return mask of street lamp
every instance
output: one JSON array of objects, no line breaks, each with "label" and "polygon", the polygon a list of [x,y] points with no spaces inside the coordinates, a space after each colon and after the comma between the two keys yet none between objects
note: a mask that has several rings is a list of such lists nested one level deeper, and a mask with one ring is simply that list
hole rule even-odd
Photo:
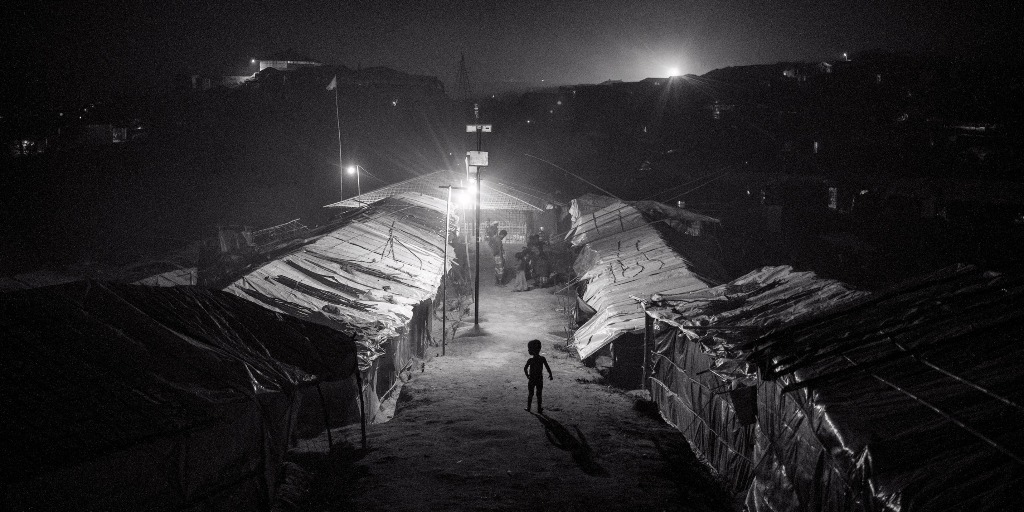
[{"label": "street lamp", "polygon": [[360,176],[361,175],[360,171],[363,170],[360,165],[356,164],[348,167],[348,172],[350,175],[355,174],[357,179],[357,195],[361,195],[361,191]]}]

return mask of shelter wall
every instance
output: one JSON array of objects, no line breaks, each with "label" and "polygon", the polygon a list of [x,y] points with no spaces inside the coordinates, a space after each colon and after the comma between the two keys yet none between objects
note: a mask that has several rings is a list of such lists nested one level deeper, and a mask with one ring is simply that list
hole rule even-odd
[{"label": "shelter wall", "polygon": [[369,369],[363,372],[363,395],[365,403],[367,421],[371,421],[379,409],[380,403],[388,397],[401,377],[401,372],[408,368],[415,360],[423,358],[430,343],[430,331],[432,323],[432,307],[433,301],[428,299],[420,302],[413,309],[413,316],[409,323],[400,330],[400,335],[390,339],[384,345],[386,354],[373,360]]},{"label": "shelter wall", "polygon": [[853,454],[847,458],[833,456],[833,451],[842,447],[826,417],[817,411],[810,396],[803,392],[781,393],[786,381],[760,381],[756,387],[756,424],[744,425],[726,385],[708,370],[712,358],[702,353],[700,345],[688,339],[679,329],[662,324],[654,333],[653,372],[650,380],[651,394],[663,418],[682,432],[696,451],[705,457],[722,477],[734,495],[744,497],[747,510],[845,511],[874,510],[878,504],[869,492],[871,469],[853,462],[863,454]]},{"label": "shelter wall", "polygon": [[222,408],[222,415],[217,423],[176,437],[161,437],[124,449],[109,452],[76,464],[49,469],[26,480],[7,482],[3,490],[3,508],[13,510],[140,510],[169,511],[186,509],[202,503],[215,510],[258,510],[267,507],[270,490],[275,487],[277,464],[267,464],[267,451],[283,453],[284,439],[272,437],[265,427],[264,411],[253,402],[241,402]]},{"label": "shelter wall", "polygon": [[753,478],[755,434],[754,427],[741,424],[729,400],[729,395],[717,378],[707,371],[708,362],[696,343],[691,342],[677,329],[664,327],[654,332],[654,349],[652,354],[653,374],[650,380],[651,395],[664,419],[683,433],[696,451],[705,457],[724,479],[731,492],[740,496],[745,492]]}]

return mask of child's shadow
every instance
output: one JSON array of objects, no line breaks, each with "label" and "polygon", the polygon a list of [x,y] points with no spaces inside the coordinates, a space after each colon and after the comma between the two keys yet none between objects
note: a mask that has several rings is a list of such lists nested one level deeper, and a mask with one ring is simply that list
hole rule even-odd
[{"label": "child's shadow", "polygon": [[544,426],[546,437],[555,447],[570,452],[575,463],[588,475],[606,477],[610,474],[594,460],[594,454],[585,437],[576,425],[572,425],[576,433],[575,437],[568,429],[553,419],[543,415],[533,413]]}]

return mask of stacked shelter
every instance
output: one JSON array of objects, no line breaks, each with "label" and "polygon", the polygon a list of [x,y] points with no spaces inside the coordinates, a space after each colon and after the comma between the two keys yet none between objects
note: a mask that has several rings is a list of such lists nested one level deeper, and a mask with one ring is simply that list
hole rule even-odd
[{"label": "stacked shelter", "polygon": [[[575,347],[581,359],[589,358],[616,340],[620,340],[618,350],[610,351],[616,366],[629,365],[639,370],[643,367],[644,312],[640,300],[653,294],[677,294],[703,290],[723,279],[723,272],[713,257],[707,240],[686,234],[692,222],[717,223],[715,219],[684,210],[646,201],[628,203],[615,200],[603,207],[586,213],[575,200],[571,209],[573,226],[568,236],[580,252],[573,267],[583,289],[579,299],[581,307],[593,309],[593,316],[577,330],[574,336]],[[636,372],[635,386],[641,385],[640,374]]]},{"label": "stacked shelter", "polygon": [[[499,182],[493,179],[485,178],[481,183],[481,224],[487,220],[497,221],[508,233],[505,242],[525,244],[529,235],[541,225],[552,225],[557,219],[542,218],[553,213],[554,207],[561,206],[537,194],[526,192],[520,187]],[[410,192],[446,200],[448,192],[443,187],[450,185],[465,188],[452,193],[452,210],[461,212],[459,216],[465,223],[462,230],[468,233],[473,219],[475,184],[463,173],[448,171],[437,171],[377,189],[327,206],[333,209],[346,209],[359,208],[383,199]]]},{"label": "stacked shelter", "polygon": [[[2,509],[19,510],[179,510],[187,509],[250,510],[267,508],[277,483],[282,458],[313,407],[321,420],[326,410],[322,402],[303,402],[325,383],[345,384],[355,394],[356,350],[352,337],[322,326],[278,315],[229,294],[191,287],[159,288],[88,281],[0,294],[0,328],[6,337],[0,348],[0,379],[2,478]],[[318,433],[326,426],[318,421]]]},{"label": "stacked shelter", "polygon": [[768,267],[707,291],[662,298],[648,310],[654,365],[649,387],[664,419],[677,426],[746,501],[747,510],[918,511],[965,510],[1012,510],[1024,508],[1024,385],[1024,321],[1024,273],[999,274],[957,265],[873,295],[853,290],[839,283],[785,267]]},{"label": "stacked shelter", "polygon": [[[429,343],[433,299],[438,291],[444,270],[445,236],[445,201],[417,193],[402,193],[348,212],[327,231],[285,251],[228,285],[225,290],[275,311],[320,323],[354,335],[360,347],[359,357],[368,417],[374,416],[380,402],[392,390],[402,371],[409,368],[415,358],[422,358]],[[454,252],[449,248],[447,252],[450,261]]]}]

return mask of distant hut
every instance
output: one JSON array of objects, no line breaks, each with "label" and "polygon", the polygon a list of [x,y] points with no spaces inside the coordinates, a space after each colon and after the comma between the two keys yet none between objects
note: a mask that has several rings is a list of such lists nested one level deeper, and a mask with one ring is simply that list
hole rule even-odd
[{"label": "distant hut", "polygon": [[[497,221],[508,233],[506,244],[525,244],[530,233],[542,225],[552,229],[562,205],[516,186],[485,178],[481,184],[481,223],[490,220]],[[453,191],[451,209],[462,221],[463,232],[472,226],[473,210],[473,186],[464,173],[449,171],[438,171],[387,186],[326,206],[340,212],[346,209],[360,208],[372,203],[401,193],[412,192],[447,200],[447,191],[441,187],[449,185],[465,187],[463,191]]]}]

